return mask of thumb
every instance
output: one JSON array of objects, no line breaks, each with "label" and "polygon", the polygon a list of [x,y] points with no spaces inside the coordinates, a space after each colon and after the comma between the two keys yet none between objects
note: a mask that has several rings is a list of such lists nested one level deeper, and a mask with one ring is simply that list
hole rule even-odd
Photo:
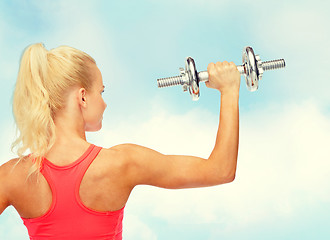
[{"label": "thumb", "polygon": [[215,89],[214,88],[213,84],[209,81],[206,81],[205,84],[207,88]]}]

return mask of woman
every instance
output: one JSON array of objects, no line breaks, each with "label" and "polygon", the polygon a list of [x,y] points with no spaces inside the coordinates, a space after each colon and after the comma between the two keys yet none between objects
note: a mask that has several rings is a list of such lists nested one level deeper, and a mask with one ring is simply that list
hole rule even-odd
[{"label": "woman", "polygon": [[[240,75],[234,63],[222,62],[208,64],[209,80],[205,86],[221,91],[221,103],[219,127],[215,145],[208,159],[190,156],[165,155],[144,147],[131,144],[124,144],[108,148],[102,148],[86,142],[85,131],[99,131],[102,126],[102,115],[107,106],[102,97],[104,89],[101,73],[92,57],[81,51],[67,46],[58,47],[49,51],[41,44],[35,44],[27,47],[22,57],[13,100],[13,111],[20,134],[12,146],[17,148],[18,158],[9,161],[0,167],[0,215],[10,204],[17,210],[28,230],[30,239],[122,239],[122,222],[124,207],[133,188],[138,185],[143,184],[172,189],[209,186],[223,184],[233,181],[235,176],[238,149],[239,117],[238,105],[240,81]],[[30,150],[31,154],[24,156],[25,150]]]}]

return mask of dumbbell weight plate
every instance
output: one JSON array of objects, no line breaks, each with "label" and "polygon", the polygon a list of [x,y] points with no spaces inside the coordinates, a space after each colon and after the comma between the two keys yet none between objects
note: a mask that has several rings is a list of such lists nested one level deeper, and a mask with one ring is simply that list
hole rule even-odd
[{"label": "dumbbell weight plate", "polygon": [[259,77],[259,73],[258,69],[257,62],[253,49],[250,47],[245,47],[243,51],[242,57],[243,65],[245,73],[245,78],[247,87],[249,91],[256,91],[258,88]]},{"label": "dumbbell weight plate", "polygon": [[199,87],[199,83],[197,71],[195,65],[193,58],[187,56],[185,64],[186,71],[188,75],[188,78],[191,82],[187,85],[189,85],[189,90],[192,100],[197,101],[199,98],[200,94]]}]

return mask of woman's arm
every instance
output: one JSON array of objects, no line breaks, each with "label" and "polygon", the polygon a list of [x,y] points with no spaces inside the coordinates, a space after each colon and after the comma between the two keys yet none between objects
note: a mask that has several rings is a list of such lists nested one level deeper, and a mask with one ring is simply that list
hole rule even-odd
[{"label": "woman's arm", "polygon": [[133,187],[140,184],[144,184],[173,189],[208,186],[216,185],[230,182],[234,180],[235,176],[238,150],[239,130],[239,107],[238,107],[240,79],[240,75],[235,65],[227,62],[219,63],[215,64],[212,63],[208,65],[209,80],[206,84],[207,87],[218,89],[221,93],[221,102],[219,126],[215,145],[213,150],[208,159],[191,156],[168,155],[164,155],[153,150],[140,146],[129,144],[121,145],[114,147],[124,155],[127,163],[126,173],[127,173],[129,184]]}]

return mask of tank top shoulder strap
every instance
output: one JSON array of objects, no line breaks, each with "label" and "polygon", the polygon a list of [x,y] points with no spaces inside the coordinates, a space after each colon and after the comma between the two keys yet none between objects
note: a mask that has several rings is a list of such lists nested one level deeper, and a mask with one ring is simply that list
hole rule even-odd
[{"label": "tank top shoulder strap", "polygon": [[85,157],[84,161],[81,162],[81,164],[83,167],[84,169],[86,166],[86,171],[89,166],[94,160],[101,150],[103,148],[92,144],[92,148],[89,154]]},{"label": "tank top shoulder strap", "polygon": [[91,164],[97,156],[101,150],[103,148],[95,145],[92,145],[92,148],[90,152],[85,158],[79,165],[78,183],[79,185],[84,175]]}]

